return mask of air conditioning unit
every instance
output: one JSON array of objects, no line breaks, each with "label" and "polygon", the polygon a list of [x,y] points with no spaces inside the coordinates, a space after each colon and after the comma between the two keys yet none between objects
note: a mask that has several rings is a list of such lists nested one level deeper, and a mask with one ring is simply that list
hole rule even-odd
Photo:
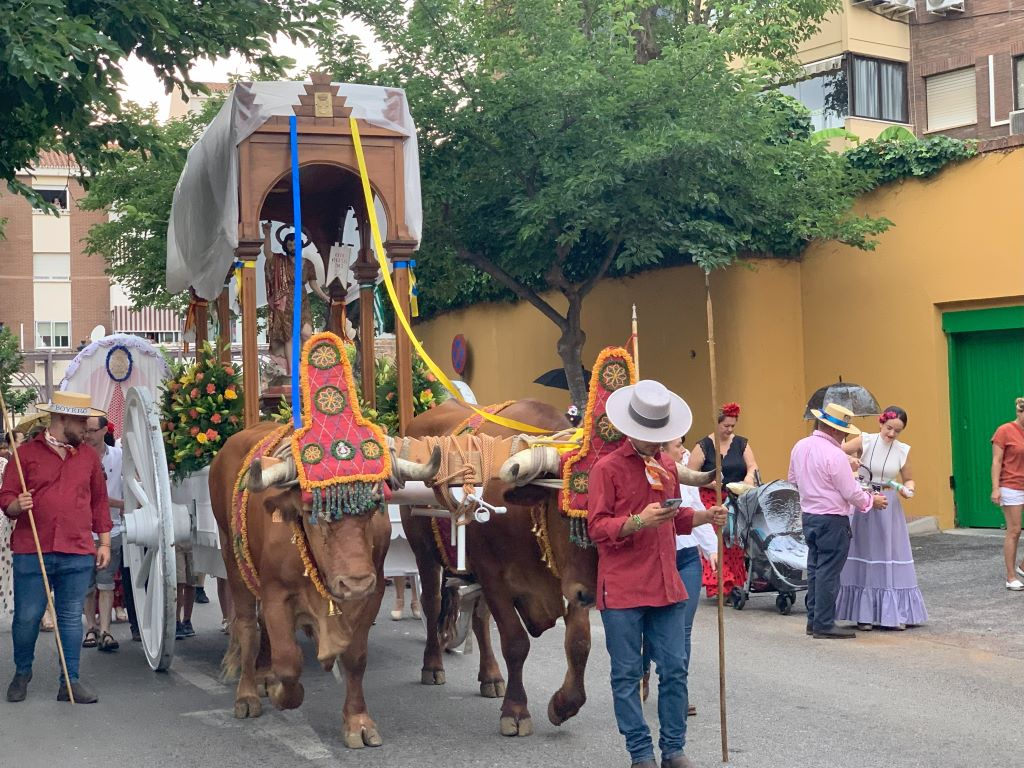
[{"label": "air conditioning unit", "polygon": [[943,15],[950,12],[964,12],[965,0],[926,0],[926,7],[928,12]]},{"label": "air conditioning unit", "polygon": [[1009,112],[1009,131],[1010,135],[1017,135],[1024,134],[1024,110],[1018,110]]}]

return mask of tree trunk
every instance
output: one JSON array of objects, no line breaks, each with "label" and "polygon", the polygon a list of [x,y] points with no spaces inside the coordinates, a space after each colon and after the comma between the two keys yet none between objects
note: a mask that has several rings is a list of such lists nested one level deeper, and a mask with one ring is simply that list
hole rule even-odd
[{"label": "tree trunk", "polygon": [[581,328],[582,297],[576,296],[568,296],[569,306],[566,316],[567,323],[557,343],[557,350],[562,361],[569,387],[570,400],[584,413],[587,404],[588,390],[583,372],[582,352],[586,339],[586,334]]}]

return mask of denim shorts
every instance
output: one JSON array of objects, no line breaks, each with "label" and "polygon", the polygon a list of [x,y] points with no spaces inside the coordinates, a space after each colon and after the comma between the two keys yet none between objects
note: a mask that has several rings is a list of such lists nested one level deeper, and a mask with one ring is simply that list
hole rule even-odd
[{"label": "denim shorts", "polygon": [[110,560],[107,566],[103,568],[94,568],[93,575],[90,585],[89,590],[112,591],[115,585],[115,575],[120,569],[122,558],[122,537],[118,535],[111,538]]}]

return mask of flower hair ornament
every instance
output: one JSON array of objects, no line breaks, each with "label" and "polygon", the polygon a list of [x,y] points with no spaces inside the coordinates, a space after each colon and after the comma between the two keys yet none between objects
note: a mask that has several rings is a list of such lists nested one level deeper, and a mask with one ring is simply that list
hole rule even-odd
[{"label": "flower hair ornament", "polygon": [[723,418],[738,418],[740,414],[740,404],[733,402],[722,404],[720,411]]},{"label": "flower hair ornament", "polygon": [[896,419],[900,419],[899,415],[895,412],[890,410],[887,410],[879,416],[879,423],[882,425],[886,424],[889,420]]}]

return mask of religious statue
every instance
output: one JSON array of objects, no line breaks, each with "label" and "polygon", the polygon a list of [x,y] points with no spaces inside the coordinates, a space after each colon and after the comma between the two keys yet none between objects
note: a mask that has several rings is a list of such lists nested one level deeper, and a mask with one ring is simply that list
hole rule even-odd
[{"label": "religious statue", "polygon": [[[292,328],[295,282],[295,233],[289,233],[281,242],[284,252],[274,252],[270,246],[269,225],[264,223],[265,274],[268,309],[268,339],[271,356],[275,358],[287,375],[291,370],[292,342]],[[304,260],[302,275],[304,283],[330,306],[330,300],[318,283],[315,267],[310,261]],[[303,290],[301,312],[301,342],[305,342],[313,334],[312,316],[305,289]]]}]

